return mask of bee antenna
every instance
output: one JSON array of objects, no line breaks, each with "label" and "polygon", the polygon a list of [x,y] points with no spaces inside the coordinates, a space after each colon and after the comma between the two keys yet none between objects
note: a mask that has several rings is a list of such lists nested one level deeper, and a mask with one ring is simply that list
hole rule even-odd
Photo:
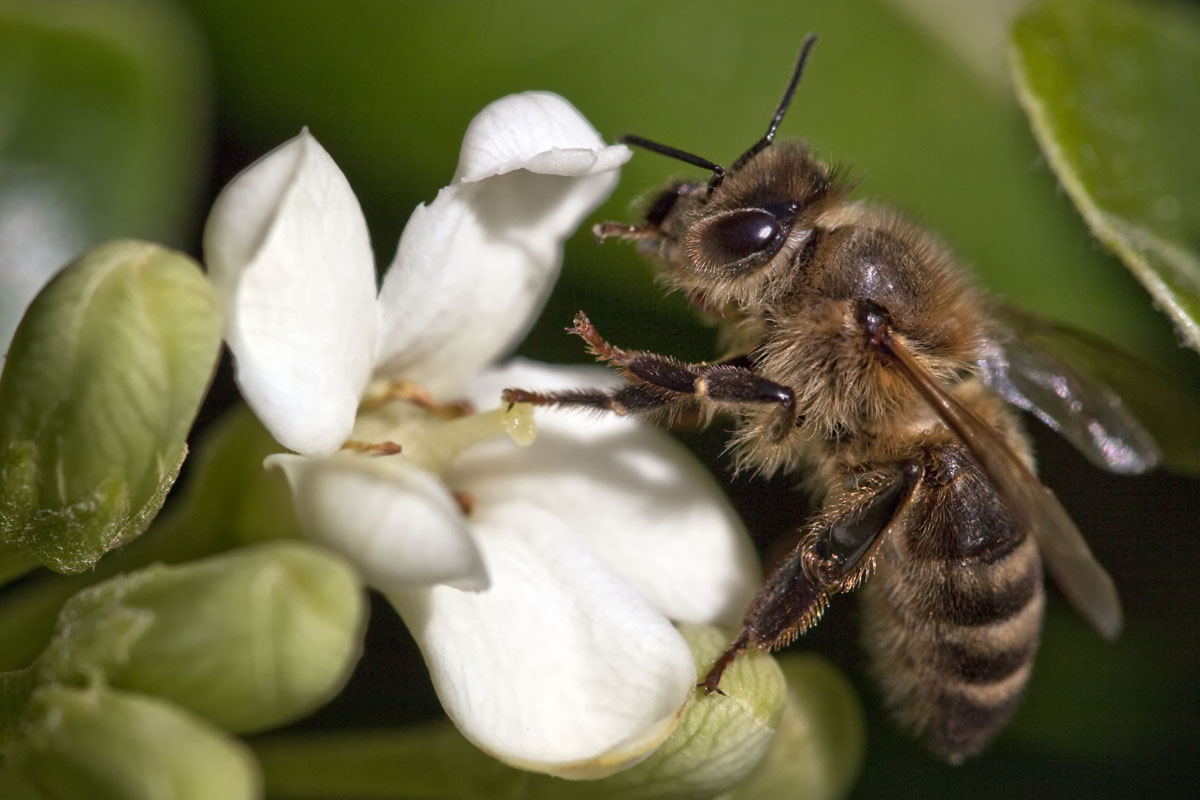
[{"label": "bee antenna", "polygon": [[[729,172],[736,172],[754,157],[772,143],[777,129],[788,109],[802,73],[809,54],[817,39],[816,34],[809,34],[802,44],[796,64],[784,94],[775,111],[774,115],[766,132],[758,141],[734,162]],[[710,185],[710,193],[715,186]],[[717,180],[718,186],[721,181]]]},{"label": "bee antenna", "polygon": [[722,166],[704,158],[670,146],[665,145],[634,135],[622,135],[617,139],[621,143],[635,146],[709,170],[713,173],[708,189],[708,195],[719,185],[726,175],[726,169]]},{"label": "bee antenna", "polygon": [[809,34],[802,44],[797,61],[788,85],[765,134],[749,149],[738,158],[729,170],[721,165],[691,153],[634,135],[623,135],[618,138],[619,142],[652,151],[711,171],[712,175],[707,186],[706,197],[711,196],[714,190],[720,186],[727,174],[737,171],[768,146],[772,143],[777,129],[788,109],[802,73],[809,54],[817,39],[816,34]]}]

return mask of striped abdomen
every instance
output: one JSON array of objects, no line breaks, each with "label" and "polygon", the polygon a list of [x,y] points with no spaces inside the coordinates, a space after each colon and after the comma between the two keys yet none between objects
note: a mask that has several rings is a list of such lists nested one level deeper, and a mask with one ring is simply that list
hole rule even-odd
[{"label": "striped abdomen", "polygon": [[1038,643],[1044,602],[1041,563],[1034,539],[1021,530],[963,447],[951,446],[930,454],[930,463],[902,527],[891,534],[881,549],[876,573],[865,586],[865,644],[887,701],[902,722],[928,743],[933,751],[954,764],[980,751],[1014,714],[1029,677]]}]

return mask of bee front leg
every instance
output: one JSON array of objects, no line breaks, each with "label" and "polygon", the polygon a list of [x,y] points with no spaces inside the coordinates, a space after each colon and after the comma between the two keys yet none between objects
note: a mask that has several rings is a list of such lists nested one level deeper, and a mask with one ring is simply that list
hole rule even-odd
[{"label": "bee front leg", "polygon": [[652,413],[673,405],[678,399],[637,384],[629,384],[613,391],[577,389],[543,392],[514,388],[505,389],[502,393],[502,402],[512,405],[519,402],[537,405],[570,407],[612,412],[619,415]]},{"label": "bee front leg", "polygon": [[614,391],[590,390],[572,390],[543,393],[519,389],[506,389],[503,395],[504,401],[592,408],[623,414],[654,412],[685,401],[703,400],[721,407],[739,407],[747,405],[775,405],[778,421],[771,426],[781,439],[796,423],[794,394],[790,388],[757,375],[750,367],[730,363],[688,364],[672,357],[641,351],[628,351],[615,347],[602,338],[581,311],[570,331],[584,339],[593,355],[617,368],[631,383]]},{"label": "bee front leg", "polygon": [[861,476],[855,489],[830,504],[807,525],[807,531],[798,544],[776,568],[754,599],[743,621],[743,627],[731,645],[716,661],[700,685],[708,692],[717,691],[722,674],[738,655],[753,646],[768,652],[786,646],[817,623],[833,594],[853,590],[870,574],[878,547],[899,523],[924,473],[923,467],[915,460],[885,466]]}]

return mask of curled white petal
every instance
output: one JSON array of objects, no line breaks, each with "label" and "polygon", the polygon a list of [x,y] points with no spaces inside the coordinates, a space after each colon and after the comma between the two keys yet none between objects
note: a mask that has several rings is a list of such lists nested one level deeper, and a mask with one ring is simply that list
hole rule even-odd
[{"label": "curled white petal", "polygon": [[567,531],[574,520],[564,520],[528,504],[515,502],[483,509],[472,523],[493,583],[487,591],[472,594],[445,587],[387,593],[420,645],[442,705],[460,730],[482,749],[515,766],[571,777],[601,777],[643,759],[668,736],[696,681],[695,666],[686,644],[673,626]]},{"label": "curled white petal", "polygon": [[282,468],[291,486],[298,517],[307,536],[339,552],[357,567],[367,584],[384,591],[442,583],[473,592],[488,587],[488,576],[458,504],[436,476],[405,464],[401,458],[374,458],[351,454],[340,454],[322,458],[280,454],[267,459],[267,465]]},{"label": "curled white petal", "polygon": [[373,262],[365,220],[343,173],[307,130],[256,162],[227,185],[215,202],[204,232],[204,254],[211,278],[222,297],[226,316],[225,338],[234,354],[239,388],[264,424],[285,447],[304,453],[331,453],[344,441],[352,427],[359,397],[370,375],[375,348],[375,282]]},{"label": "curled white petal", "polygon": [[438,396],[447,396],[486,365],[510,350],[526,332],[544,302],[560,269],[563,243],[588,213],[607,197],[617,183],[616,169],[629,157],[627,147],[606,147],[589,124],[563,99],[541,92],[502,99],[488,108],[472,124],[460,166],[460,178],[441,191],[430,206],[419,205],[407,224],[380,293],[379,373],[415,380]]},{"label": "curled white petal", "polygon": [[[479,445],[463,454],[446,477],[451,486],[472,496],[480,506],[519,496],[571,522],[569,530],[669,618],[683,622],[732,625],[739,622],[760,581],[760,568],[748,535],[714,479],[687,450],[662,431],[627,418],[542,408],[537,413],[537,440],[525,449],[501,438]],[[610,371],[595,367],[553,367],[519,359],[485,373],[471,384],[466,397],[482,410],[497,404],[502,388],[554,389],[611,386],[619,382]]]},{"label": "curled white petal", "polygon": [[606,146],[598,132],[572,104],[557,94],[543,92],[525,92],[504,97],[488,105],[470,123],[462,144],[454,182],[474,182],[519,169],[560,176],[579,176],[615,170],[629,160],[631,153],[624,145]]}]

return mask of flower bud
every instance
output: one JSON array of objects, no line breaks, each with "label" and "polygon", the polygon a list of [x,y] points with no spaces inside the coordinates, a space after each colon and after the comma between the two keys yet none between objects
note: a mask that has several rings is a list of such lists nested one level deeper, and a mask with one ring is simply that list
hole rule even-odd
[{"label": "flower bud", "polygon": [[185,256],[152,244],[120,240],[100,246],[63,269],[35,298],[14,336],[0,380],[0,549],[14,550],[63,573],[87,570],[108,550],[140,534],[157,513],[186,453],[185,439],[213,372],[220,342],[220,320],[213,292],[197,265]]},{"label": "flower bud", "polygon": [[25,716],[25,732],[9,756],[16,771],[40,790],[43,797],[66,800],[140,800],[153,797],[169,797],[175,800],[236,800],[259,797],[259,777],[254,760],[243,745],[188,713],[163,701],[98,686],[85,689],[48,685],[36,692]]},{"label": "flower bud", "polygon": [[[683,710],[679,723],[665,743],[641,764],[605,780],[579,786],[590,796],[655,798],[715,796],[734,787],[755,769],[771,742],[787,693],[784,678],[772,657],[752,651],[737,658],[722,677],[721,688],[725,694],[708,694],[698,687]],[[696,660],[698,674],[702,676],[730,643],[726,632],[715,628],[689,625],[679,627]]]},{"label": "flower bud", "polygon": [[163,697],[237,733],[273,727],[308,713],[339,691],[359,654],[365,618],[365,596],[353,571],[343,561],[317,548],[294,542],[278,542],[241,549],[181,566],[154,566],[101,583],[74,596],[61,611],[55,636],[38,663],[40,683],[100,683]]},{"label": "flower bud", "polygon": [[858,697],[845,677],[823,658],[809,654],[791,654],[777,659],[788,683],[788,696],[774,736],[766,755],[753,774],[732,793],[730,800],[741,799],[801,798],[805,800],[832,800],[848,795],[861,768],[865,751],[865,719]]}]

